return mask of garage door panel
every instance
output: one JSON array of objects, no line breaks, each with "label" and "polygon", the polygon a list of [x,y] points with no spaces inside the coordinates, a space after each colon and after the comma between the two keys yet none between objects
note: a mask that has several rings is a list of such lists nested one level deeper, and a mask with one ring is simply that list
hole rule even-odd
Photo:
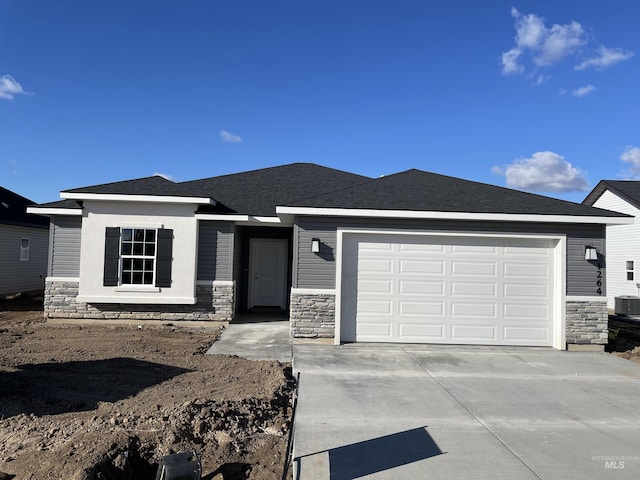
[{"label": "garage door panel", "polygon": [[529,342],[533,339],[543,342],[549,341],[550,335],[549,329],[544,327],[528,326],[519,327],[515,326],[505,326],[503,329],[503,338],[507,341],[514,342],[512,341],[523,342]]},{"label": "garage door panel", "polygon": [[362,280],[358,282],[358,291],[365,291],[371,293],[384,294],[382,293],[392,294],[392,280],[368,280],[366,281]]},{"label": "garage door panel", "polygon": [[526,283],[519,284],[513,283],[505,283],[503,297],[508,299],[511,298],[533,298],[546,299],[549,295],[549,289],[547,283],[536,284]]},{"label": "garage door panel", "polygon": [[549,270],[548,265],[536,263],[516,263],[504,262],[504,274],[505,278],[513,277],[536,278],[542,279],[546,281],[549,277]]},{"label": "garage door panel", "polygon": [[494,303],[473,303],[451,302],[451,318],[462,317],[472,317],[482,319],[493,319],[497,318],[497,305]]},{"label": "garage door panel", "polygon": [[357,311],[365,314],[370,313],[392,314],[392,301],[386,301],[360,300],[357,304]]},{"label": "garage door panel", "polygon": [[511,319],[527,318],[532,319],[546,319],[549,315],[548,307],[544,304],[504,304],[504,317]]},{"label": "garage door panel", "polygon": [[383,273],[392,273],[392,262],[389,260],[364,260],[361,262],[359,262],[358,269],[360,272]]},{"label": "garage door panel", "polygon": [[431,342],[444,339],[444,335],[445,327],[443,323],[437,324],[426,324],[416,323],[412,324],[404,323],[399,326],[399,336],[406,338],[412,338],[421,341],[429,341]]},{"label": "garage door panel", "polygon": [[391,323],[384,323],[368,322],[363,320],[358,323],[356,332],[360,341],[366,338],[366,341],[388,341],[392,339],[392,327]]},{"label": "garage door panel", "polygon": [[357,258],[343,258],[342,320],[344,340],[367,341],[551,346],[553,342],[555,241],[541,239],[365,234],[346,234],[342,250]]},{"label": "garage door panel", "polygon": [[451,250],[453,254],[462,254],[483,255],[496,255],[498,247],[491,245],[466,245],[452,245]]},{"label": "garage door panel", "polygon": [[496,276],[497,268],[497,262],[473,262],[453,260],[451,263],[453,276],[459,275],[460,276],[489,276],[493,277]]},{"label": "garage door panel", "polygon": [[451,337],[454,341],[458,340],[461,343],[476,343],[480,342],[493,343],[497,340],[496,333],[496,327],[492,325],[457,324],[451,326]]},{"label": "garage door panel", "polygon": [[548,255],[548,249],[551,247],[545,242],[543,243],[535,242],[539,245],[533,246],[521,245],[517,246],[509,245],[505,245],[503,248],[503,252],[506,258],[507,257],[523,256],[528,257],[544,257]]},{"label": "garage door panel", "polygon": [[413,280],[405,281],[399,280],[399,293],[402,295],[411,295],[415,294],[422,295],[433,295],[437,296],[445,294],[445,283],[442,281],[419,281]]},{"label": "garage door panel", "polygon": [[417,315],[440,316],[444,316],[445,312],[445,304],[442,302],[415,302],[399,301],[399,313],[407,315]]},{"label": "garage door panel", "polygon": [[364,241],[358,242],[358,249],[363,252],[370,252],[368,251],[374,252],[385,251],[389,252],[394,248],[394,244],[390,242],[378,241],[370,242]]},{"label": "garage door panel", "polygon": [[497,282],[473,282],[451,281],[451,295],[455,297],[486,297],[497,298]]},{"label": "garage door panel", "polygon": [[445,265],[444,261],[435,261],[413,260],[399,260],[399,273],[416,274],[443,274],[445,269]]},{"label": "garage door panel", "polygon": [[419,238],[415,238],[413,239],[409,239],[407,243],[398,244],[397,250],[402,254],[413,255],[424,253],[427,254],[431,254],[444,253],[445,249],[444,245],[437,243],[431,243],[425,242]]}]

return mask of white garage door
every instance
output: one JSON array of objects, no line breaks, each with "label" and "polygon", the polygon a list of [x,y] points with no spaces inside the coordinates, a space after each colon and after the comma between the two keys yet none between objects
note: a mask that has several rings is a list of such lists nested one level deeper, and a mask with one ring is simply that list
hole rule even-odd
[{"label": "white garage door", "polygon": [[345,234],[343,244],[343,276],[341,320],[341,341],[553,346],[554,298],[554,241],[545,239],[423,236],[409,235]]}]

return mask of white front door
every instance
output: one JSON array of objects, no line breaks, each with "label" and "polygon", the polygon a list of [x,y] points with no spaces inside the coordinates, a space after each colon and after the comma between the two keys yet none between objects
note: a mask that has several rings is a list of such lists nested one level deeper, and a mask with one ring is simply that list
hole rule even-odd
[{"label": "white front door", "polygon": [[287,280],[286,275],[287,267],[287,239],[250,239],[249,306],[250,309],[256,306],[275,306],[286,309],[286,292]]},{"label": "white front door", "polygon": [[531,238],[476,238],[403,235],[365,235],[349,235],[344,244],[343,303],[344,326],[341,330],[345,341],[514,345],[549,346],[553,345],[554,307],[554,241]]}]

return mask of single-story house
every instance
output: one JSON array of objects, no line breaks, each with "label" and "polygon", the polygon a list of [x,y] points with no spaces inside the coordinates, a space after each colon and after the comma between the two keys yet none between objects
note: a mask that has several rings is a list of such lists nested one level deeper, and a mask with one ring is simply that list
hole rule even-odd
[{"label": "single-story house", "polygon": [[20,293],[42,293],[44,289],[45,279],[47,272],[47,261],[49,238],[49,220],[42,216],[26,213],[27,207],[35,202],[0,186],[0,298]]},{"label": "single-story house", "polygon": [[[638,296],[640,291],[640,223],[636,223],[619,225],[613,224],[606,227],[607,251],[606,280],[608,305],[609,309],[615,309],[615,297],[632,296]],[[640,218],[640,181],[628,181],[602,180],[586,197],[582,204],[624,213],[635,218]]]},{"label": "single-story house", "polygon": [[562,349],[569,343],[607,344],[605,257],[605,225],[630,223],[634,219],[625,214],[414,169],[374,179],[313,164],[299,163],[179,183],[157,176],[61,191],[61,201],[38,206],[30,211],[50,216],[53,240],[45,296],[46,317],[187,319],[232,321],[237,313],[265,306],[289,311],[292,337],[332,337],[335,342],[391,342],[550,346]]}]

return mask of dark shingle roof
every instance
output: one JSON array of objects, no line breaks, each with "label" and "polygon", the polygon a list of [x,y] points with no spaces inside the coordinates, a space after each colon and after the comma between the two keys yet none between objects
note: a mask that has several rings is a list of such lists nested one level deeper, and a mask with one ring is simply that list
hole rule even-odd
[{"label": "dark shingle roof", "polygon": [[291,203],[287,206],[330,208],[397,210],[482,213],[589,216],[626,216],[622,214],[562,200],[472,181],[431,173],[414,169],[373,180],[356,186]]},{"label": "dark shingle roof", "polygon": [[350,187],[369,180],[371,178],[313,164],[305,163],[296,163],[286,165],[180,183],[187,191],[195,192],[202,196],[212,196],[220,205],[215,208],[227,207],[228,211],[259,216],[275,216],[275,206],[286,205],[302,198],[318,195],[325,192]]},{"label": "dark shingle roof", "polygon": [[610,190],[637,207],[640,208],[640,181],[620,180],[601,180],[595,188],[590,192],[582,203],[586,205],[593,205],[604,192],[606,190]]},{"label": "dark shingle roof", "polygon": [[49,224],[49,219],[37,215],[25,213],[27,206],[34,205],[34,202],[0,186],[0,224],[5,224],[43,228],[47,228]]},{"label": "dark shingle roof", "polygon": [[38,208],[49,208],[72,209],[82,209],[82,201],[70,200],[66,199],[64,200],[60,200],[58,201],[45,203],[37,205]]},{"label": "dark shingle roof", "polygon": [[[143,195],[157,195],[213,198],[218,204],[200,206],[199,212],[235,213],[262,216],[274,216],[276,206],[451,212],[517,214],[625,217],[622,214],[562,200],[414,169],[375,179],[309,163],[295,163],[280,166],[178,183],[156,176],[67,190],[72,193]],[[79,203],[65,201],[42,205],[59,208],[79,208]]]},{"label": "dark shingle roof", "polygon": [[83,187],[66,190],[62,192],[73,193],[108,194],[139,195],[178,196],[196,196],[184,191],[178,184],[163,177],[157,175],[154,176],[116,182]]}]

